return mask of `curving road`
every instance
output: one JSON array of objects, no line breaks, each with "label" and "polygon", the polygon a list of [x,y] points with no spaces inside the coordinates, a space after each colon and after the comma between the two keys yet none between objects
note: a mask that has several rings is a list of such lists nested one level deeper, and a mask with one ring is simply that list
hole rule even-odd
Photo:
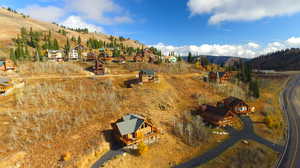
[{"label": "curving road", "polygon": [[282,104],[284,112],[287,114],[288,124],[289,124],[288,131],[288,138],[287,147],[284,152],[282,159],[279,164],[277,168],[300,168],[300,103],[297,107],[297,100],[300,100],[300,95],[296,95],[296,90],[300,85],[300,76],[298,75],[297,75],[289,82],[285,90],[283,91],[282,96]]},{"label": "curving road", "polygon": [[267,146],[279,153],[283,151],[283,146],[276,144],[273,143],[259,136],[254,132],[252,120],[247,116],[240,116],[241,119],[244,124],[244,129],[240,131],[234,129],[234,128],[230,127],[226,127],[226,131],[229,132],[230,137],[224,141],[216,147],[201,155],[181,164],[173,167],[176,168],[191,168],[199,166],[208,162],[214,159],[220,155],[235,144],[236,143],[241,140],[247,139],[248,140],[252,140]]}]

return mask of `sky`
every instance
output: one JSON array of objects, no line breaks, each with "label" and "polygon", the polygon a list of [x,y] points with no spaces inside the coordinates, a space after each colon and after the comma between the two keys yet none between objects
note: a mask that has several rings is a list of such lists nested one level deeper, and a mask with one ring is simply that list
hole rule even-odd
[{"label": "sky", "polygon": [[95,31],[119,36],[128,37],[159,49],[165,54],[173,51],[178,54],[185,55],[189,52],[195,54],[225,56],[235,56],[248,58],[252,58],[264,54],[287,48],[300,47],[300,0],[25,0],[0,0],[0,5],[13,8],[34,18],[45,21],[58,23],[67,27],[76,28],[87,28],[91,31]]}]

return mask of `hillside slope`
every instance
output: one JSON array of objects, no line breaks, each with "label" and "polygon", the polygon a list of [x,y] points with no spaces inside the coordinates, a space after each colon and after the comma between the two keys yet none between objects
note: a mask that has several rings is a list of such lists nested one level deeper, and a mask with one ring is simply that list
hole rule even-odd
[{"label": "hillside slope", "polygon": [[250,61],[254,69],[269,70],[300,70],[300,49],[297,49],[293,48],[291,49],[283,50],[258,57]]},{"label": "hillside slope", "polygon": [[[0,8],[0,22],[2,26],[1,25],[0,32],[0,56],[8,56],[9,50],[12,44],[12,38],[16,38],[20,33],[20,29],[24,26],[27,30],[31,28],[35,31],[47,31],[51,30],[53,33],[54,37],[58,39],[59,42],[64,44],[66,41],[66,37],[61,34],[57,33],[59,29],[63,29],[61,27],[54,24],[40,21],[30,18],[25,18],[21,15],[7,10],[8,9]],[[99,40],[105,41],[109,41],[109,35],[107,35],[99,33],[90,33],[86,34],[73,31],[66,29],[64,30],[68,32],[67,37],[71,38],[72,36],[76,37],[80,36],[83,42],[84,45],[86,41],[87,40],[94,37]],[[125,40],[123,42],[125,46],[137,48],[135,47],[142,47],[142,44],[141,44],[134,40]]]}]

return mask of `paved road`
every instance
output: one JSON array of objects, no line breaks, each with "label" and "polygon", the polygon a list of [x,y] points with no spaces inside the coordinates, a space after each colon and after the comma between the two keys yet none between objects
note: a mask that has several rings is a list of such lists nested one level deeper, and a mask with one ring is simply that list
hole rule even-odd
[{"label": "paved road", "polygon": [[120,148],[121,149],[111,150],[106,153],[90,167],[93,168],[99,168],[103,166],[101,165],[103,165],[108,161],[112,159],[118,155],[120,155],[126,152],[122,151],[124,150]]},{"label": "paved road", "polygon": [[283,159],[279,166],[277,167],[282,168],[300,168],[300,109],[298,105],[297,107],[295,100],[299,100],[300,99],[300,95],[296,95],[295,89],[300,86],[300,76],[298,75],[297,75],[290,81],[287,87],[283,92],[282,97],[283,108],[285,112],[286,112],[288,116],[289,128],[289,139],[286,152],[284,154]]},{"label": "paved road", "polygon": [[186,162],[179,165],[175,166],[175,168],[189,168],[196,167],[208,162],[209,161],[214,159],[220,155],[229,148],[233,146],[238,141],[246,139],[255,141],[265,145],[278,152],[282,152],[284,148],[284,147],[273,143],[255,134],[252,123],[251,119],[247,116],[241,116],[241,119],[244,124],[244,129],[240,131],[233,129],[235,128],[229,127],[225,128],[230,135],[230,137],[215,148],[210,150],[202,155],[199,156]]}]

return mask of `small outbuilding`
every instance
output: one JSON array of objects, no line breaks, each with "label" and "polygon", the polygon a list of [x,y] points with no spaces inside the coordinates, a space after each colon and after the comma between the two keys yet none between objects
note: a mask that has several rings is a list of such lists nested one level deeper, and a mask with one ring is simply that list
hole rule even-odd
[{"label": "small outbuilding", "polygon": [[238,98],[231,96],[217,103],[217,106],[220,108],[225,108],[229,109],[232,113],[239,114],[246,114],[251,113],[255,111],[255,108],[250,106],[242,100]]},{"label": "small outbuilding", "polygon": [[126,146],[135,146],[140,143],[142,142],[146,144],[150,144],[155,142],[158,140],[159,130],[153,125],[151,121],[148,120],[144,117],[140,115],[134,114],[129,114],[124,116],[116,122],[112,124],[114,132],[115,137],[120,141]]},{"label": "small outbuilding", "polygon": [[140,83],[144,83],[155,82],[156,78],[156,75],[154,71],[152,70],[141,70],[139,73],[139,81]]}]

